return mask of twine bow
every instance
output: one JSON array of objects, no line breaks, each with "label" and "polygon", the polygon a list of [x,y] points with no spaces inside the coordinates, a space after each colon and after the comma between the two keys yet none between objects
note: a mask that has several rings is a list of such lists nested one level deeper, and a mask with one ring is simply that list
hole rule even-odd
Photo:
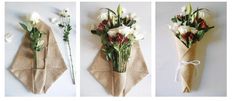
[{"label": "twine bow", "polygon": [[190,61],[183,61],[179,62],[178,66],[176,70],[175,80],[176,82],[179,81],[179,74],[183,65],[186,65],[191,64],[195,66],[196,70],[197,73],[198,69],[198,65],[200,64],[200,61],[198,60],[194,60]]}]

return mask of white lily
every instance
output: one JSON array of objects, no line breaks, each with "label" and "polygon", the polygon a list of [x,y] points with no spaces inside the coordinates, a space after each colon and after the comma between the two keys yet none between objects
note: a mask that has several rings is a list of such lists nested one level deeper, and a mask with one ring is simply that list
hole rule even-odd
[{"label": "white lily", "polygon": [[107,32],[110,37],[115,37],[118,32],[118,29],[114,28],[115,29],[111,29]]},{"label": "white lily", "polygon": [[188,26],[180,26],[179,25],[178,30],[180,34],[184,34],[190,31],[190,27]]},{"label": "white lily", "polygon": [[33,26],[34,25],[35,25],[40,22],[40,15],[36,12],[32,12],[34,13],[31,13],[29,20]]},{"label": "white lily", "polygon": [[118,32],[125,36],[127,36],[132,33],[133,33],[133,30],[129,27],[122,25],[124,26],[118,27]]},{"label": "white lily", "polygon": [[179,23],[173,23],[173,24],[168,26],[170,30],[174,33],[179,33],[178,29],[180,25]]}]

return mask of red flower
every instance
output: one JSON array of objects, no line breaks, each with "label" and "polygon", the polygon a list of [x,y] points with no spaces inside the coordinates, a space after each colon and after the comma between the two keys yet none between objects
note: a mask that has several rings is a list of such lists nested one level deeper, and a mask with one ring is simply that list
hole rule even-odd
[{"label": "red flower", "polygon": [[190,32],[189,37],[190,40],[193,40],[194,36],[194,34]]},{"label": "red flower", "polygon": [[101,31],[103,31],[105,27],[106,26],[102,23],[101,22],[98,26],[98,30]]},{"label": "red flower", "polygon": [[106,25],[108,22],[108,20],[104,20],[103,19],[102,24]]},{"label": "red flower", "polygon": [[184,34],[183,33],[182,37],[185,41],[186,40],[189,38],[191,40],[193,40],[194,36],[195,35],[191,32],[188,32]]},{"label": "red flower", "polygon": [[121,33],[117,33],[116,41],[120,44],[122,43],[124,37]]},{"label": "red flower", "polygon": [[208,28],[208,26],[204,20],[202,18],[202,21],[200,22],[200,26],[203,30],[204,29]]},{"label": "red flower", "polygon": [[124,43],[126,43],[130,40],[126,37],[125,36]]},{"label": "red flower", "polygon": [[113,42],[113,38],[109,36],[108,35],[108,40],[111,44]]}]

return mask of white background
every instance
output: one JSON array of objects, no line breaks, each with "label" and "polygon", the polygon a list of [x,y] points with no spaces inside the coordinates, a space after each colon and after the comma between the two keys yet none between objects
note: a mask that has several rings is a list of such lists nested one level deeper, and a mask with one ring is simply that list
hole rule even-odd
[{"label": "white background", "polygon": [[[101,96],[108,95],[110,96],[105,90],[102,85],[97,82],[96,80],[88,71],[99,50],[101,46],[101,42],[99,37],[90,33],[90,30],[88,26],[91,24],[97,23],[97,16],[100,8],[109,8],[115,11],[119,3],[108,3],[104,2],[106,3],[81,3],[80,12],[81,10],[81,17],[80,19],[81,23],[80,27],[81,33],[80,37],[81,41],[81,68],[81,75],[80,80],[81,78],[81,96]],[[126,9],[126,12],[132,13],[136,13],[136,14],[139,19],[140,20],[136,22],[140,24],[140,32],[144,33],[145,38],[139,42],[141,47],[141,48],[145,61],[147,64],[149,72],[151,73],[151,63],[150,65],[151,59],[151,27],[151,10],[150,3],[120,3],[121,6]],[[133,87],[129,93],[127,93],[127,96],[151,96],[151,74],[149,74],[135,86]]]},{"label": "white background", "polygon": [[50,23],[49,18],[56,17],[58,17],[58,12],[63,9],[69,8],[71,11],[72,18],[71,19],[71,23],[73,30],[71,31],[70,38],[73,57],[74,61],[76,61],[75,58],[75,46],[76,28],[75,24],[76,24],[75,18],[76,20],[75,14],[76,10],[75,5],[72,1],[72,3],[6,3],[5,10],[5,19],[6,17],[5,24],[5,32],[13,34],[14,36],[11,43],[5,43],[5,70],[4,68],[5,74],[5,95],[8,96],[75,96],[76,94],[75,86],[73,86],[70,75],[69,68],[63,73],[60,77],[48,90],[46,94],[34,94],[27,90],[22,83],[13,76],[9,71],[9,69],[13,61],[24,36],[24,31],[19,24],[19,22],[25,21],[21,19],[26,15],[29,14],[34,11],[39,13],[41,17],[42,20],[51,27],[61,53],[64,58],[65,63],[69,64],[68,63],[68,56],[66,52],[67,52],[65,45],[66,45],[63,40],[63,32],[59,29],[57,25]]},{"label": "white background", "polygon": [[178,65],[178,56],[174,37],[172,32],[168,28],[167,24],[171,24],[172,23],[170,19],[175,15],[181,13],[181,7],[188,3],[162,3],[158,2],[156,6],[156,34],[156,65],[157,69],[156,70],[156,95],[159,96],[226,96],[226,72],[227,68],[226,61],[226,34],[227,36],[226,29],[226,3],[191,3],[194,10],[198,7],[201,8],[209,8],[211,17],[209,19],[208,26],[215,26],[215,28],[207,32],[201,41],[197,44],[197,59],[201,61],[201,63],[198,67],[198,81],[195,81],[193,85],[193,91],[188,94],[182,93],[182,89],[180,81],[177,84],[174,80],[175,75],[175,71]]}]

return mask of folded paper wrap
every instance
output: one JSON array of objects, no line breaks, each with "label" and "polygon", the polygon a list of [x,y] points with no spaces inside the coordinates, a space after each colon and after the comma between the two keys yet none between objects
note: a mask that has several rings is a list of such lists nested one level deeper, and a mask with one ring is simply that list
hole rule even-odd
[{"label": "folded paper wrap", "polygon": [[41,21],[36,27],[40,30],[39,31],[43,33],[42,39],[44,40],[44,46],[45,46],[42,50],[38,52],[37,57],[38,57],[37,61],[38,65],[36,69],[33,56],[33,51],[31,48],[30,40],[29,35],[27,32],[20,47],[10,70],[14,76],[22,82],[27,89],[34,93],[46,93],[46,92],[51,85],[61,76],[66,69],[67,69],[63,59],[59,50],[51,28]]},{"label": "folded paper wrap", "polygon": [[101,49],[94,61],[89,70],[90,72],[95,78],[106,90],[106,91],[114,96],[125,96],[131,89],[134,86],[148,74],[148,70],[146,65],[142,54],[138,43],[137,43],[132,46],[131,54],[127,65],[127,69],[125,73],[120,73],[113,71],[113,69],[108,61],[106,60],[105,55],[102,51]]},{"label": "folded paper wrap", "polygon": [[[183,67],[179,67],[181,68],[179,72],[179,75],[181,79],[183,90],[184,93],[189,92],[191,91],[193,78],[195,73],[196,65],[190,64],[191,63],[187,64],[181,65]],[[195,60],[196,47],[196,43],[195,43],[189,48],[186,47],[178,38],[174,36],[176,41],[176,45],[178,50],[178,54],[180,62],[183,61],[185,61],[186,62]]]}]

